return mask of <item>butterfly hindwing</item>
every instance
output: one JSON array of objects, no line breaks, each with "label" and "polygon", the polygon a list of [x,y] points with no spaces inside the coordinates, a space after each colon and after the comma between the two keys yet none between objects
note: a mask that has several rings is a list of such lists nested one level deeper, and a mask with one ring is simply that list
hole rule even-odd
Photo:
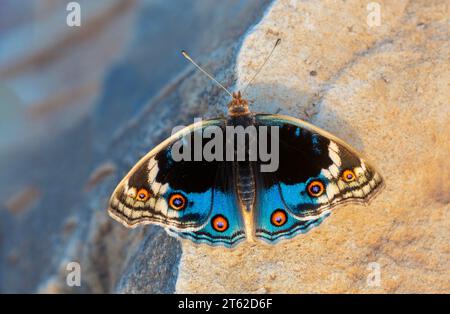
[{"label": "butterfly hindwing", "polygon": [[[256,232],[258,237],[270,242],[274,242],[280,238],[287,238],[299,233],[304,232],[313,226],[319,224],[335,205],[350,202],[367,203],[383,185],[383,181],[378,172],[357,153],[345,143],[327,132],[298,119],[279,115],[260,114],[255,116],[255,120],[258,125],[278,127],[279,147],[279,166],[275,172],[258,172],[258,185],[257,192],[258,204],[256,216]],[[273,221],[272,217],[278,218],[281,222]],[[284,212],[287,219],[283,224]],[[277,217],[273,213],[279,213]]]},{"label": "butterfly hindwing", "polygon": [[[183,232],[167,229],[170,234],[175,234],[183,238],[189,239],[197,243],[206,243],[210,245],[222,245],[228,247],[233,247],[246,238],[244,230],[243,223],[238,206],[238,202],[234,188],[233,165],[229,162],[223,162],[219,168],[213,190],[213,206],[210,214],[210,218],[201,229],[195,231]],[[222,228],[218,228],[222,225]]]},{"label": "butterfly hindwing", "polygon": [[256,223],[255,233],[256,237],[270,243],[274,243],[283,238],[290,238],[300,233],[305,233],[322,222],[326,215],[315,219],[305,220],[301,220],[293,215],[283,200],[280,188],[274,176],[269,173],[264,173],[259,179],[257,183],[258,189],[258,197],[257,204],[255,208],[255,225]]}]

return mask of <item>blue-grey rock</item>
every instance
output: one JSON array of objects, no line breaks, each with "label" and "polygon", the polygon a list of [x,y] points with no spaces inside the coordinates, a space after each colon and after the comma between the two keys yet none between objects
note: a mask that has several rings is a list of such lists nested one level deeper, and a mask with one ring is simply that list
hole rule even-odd
[{"label": "blue-grey rock", "polygon": [[[18,50],[29,49],[7,62],[0,63],[1,85],[14,87],[13,92],[31,109],[18,127],[22,132],[13,140],[18,145],[1,150],[0,159],[0,292],[79,293],[83,292],[158,293],[174,293],[181,248],[179,241],[166,235],[161,227],[149,226],[130,231],[108,217],[106,211],[109,196],[120,179],[139,158],[171,133],[172,126],[191,123],[194,117],[217,115],[225,112],[226,97],[217,87],[195,70],[179,54],[180,49],[186,49],[224,84],[231,87],[235,82],[234,67],[236,54],[243,35],[262,15],[270,1],[191,1],[102,1],[95,5],[81,0],[83,11],[92,12],[79,30],[65,26],[65,5],[59,5],[50,10],[23,3],[21,11],[13,0],[2,3],[2,13],[32,15],[38,11],[49,15],[48,19],[33,20],[35,29],[54,29],[44,45],[18,46]],[[81,286],[68,286],[66,282],[69,262],[78,262],[81,268]],[[27,17],[9,20],[2,27],[7,30],[0,37],[18,33]]]}]

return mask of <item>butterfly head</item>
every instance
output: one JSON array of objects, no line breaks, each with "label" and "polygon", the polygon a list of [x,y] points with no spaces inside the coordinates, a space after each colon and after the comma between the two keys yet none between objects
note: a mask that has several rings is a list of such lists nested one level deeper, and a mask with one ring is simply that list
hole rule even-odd
[{"label": "butterfly head", "polygon": [[231,116],[248,115],[250,112],[248,106],[248,102],[246,99],[242,98],[241,92],[239,91],[236,93],[232,94],[233,98],[232,99],[228,105],[228,114]]}]

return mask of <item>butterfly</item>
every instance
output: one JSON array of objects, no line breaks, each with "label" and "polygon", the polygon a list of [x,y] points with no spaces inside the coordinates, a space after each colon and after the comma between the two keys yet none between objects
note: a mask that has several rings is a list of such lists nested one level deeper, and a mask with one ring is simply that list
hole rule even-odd
[{"label": "butterfly", "polygon": [[[190,61],[232,96],[227,117],[197,122],[180,130],[158,145],[137,162],[115,189],[110,198],[108,212],[111,217],[130,228],[145,224],[162,225],[170,235],[215,246],[234,247],[243,240],[253,241],[257,239],[271,244],[304,233],[317,226],[329,215],[335,206],[352,202],[368,204],[384,185],[381,175],[369,162],[342,140],[319,128],[302,120],[283,115],[254,113],[249,110],[248,101],[238,92],[232,94],[193,61],[185,55]],[[265,167],[268,161],[265,155],[254,156],[251,143],[265,144],[266,152],[271,151],[276,160],[275,167]],[[233,133],[231,144],[228,136],[226,140],[219,133],[227,134],[230,127],[244,131],[253,127],[254,132],[246,132],[239,143]],[[196,153],[209,151],[215,154],[221,151],[226,158],[203,158]],[[216,131],[204,136],[211,129]],[[180,159],[180,153],[186,157]]]},{"label": "butterfly", "polygon": [[[155,224],[165,227],[169,234],[201,243],[233,247],[246,239],[259,239],[271,243],[303,233],[320,224],[330,213],[335,206],[350,202],[368,203],[383,185],[383,178],[373,167],[347,144],[325,131],[302,120],[278,114],[255,114],[249,111],[247,101],[238,93],[234,93],[227,118],[206,120],[191,125],[175,133],[144,156],[119,183],[111,197],[109,205],[109,215],[129,228],[142,224]],[[203,131],[212,126],[225,131],[227,126],[256,126],[277,127],[279,165],[275,171],[262,171],[260,159],[254,160],[184,160],[176,161],[173,155],[176,143],[192,139],[195,133]],[[212,139],[203,139],[201,149],[205,148]],[[191,147],[194,141],[187,141]],[[232,149],[237,150],[236,144]]]}]

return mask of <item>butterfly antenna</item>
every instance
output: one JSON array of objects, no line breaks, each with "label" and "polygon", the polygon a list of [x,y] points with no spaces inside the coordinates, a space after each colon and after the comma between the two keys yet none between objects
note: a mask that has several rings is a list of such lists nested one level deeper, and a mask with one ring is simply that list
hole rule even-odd
[{"label": "butterfly antenna", "polygon": [[257,71],[251,79],[245,86],[242,91],[242,94],[245,94],[244,93],[247,88],[254,80],[264,67],[272,55],[275,49],[279,44],[281,42],[281,38],[278,38],[273,47],[271,51]]},{"label": "butterfly antenna", "polygon": [[182,50],[181,52],[183,56],[195,66],[208,77],[213,81],[220,87],[228,94],[232,97],[233,97],[232,93],[227,89],[220,83],[211,75],[207,72],[194,61],[188,54],[185,50]]}]

